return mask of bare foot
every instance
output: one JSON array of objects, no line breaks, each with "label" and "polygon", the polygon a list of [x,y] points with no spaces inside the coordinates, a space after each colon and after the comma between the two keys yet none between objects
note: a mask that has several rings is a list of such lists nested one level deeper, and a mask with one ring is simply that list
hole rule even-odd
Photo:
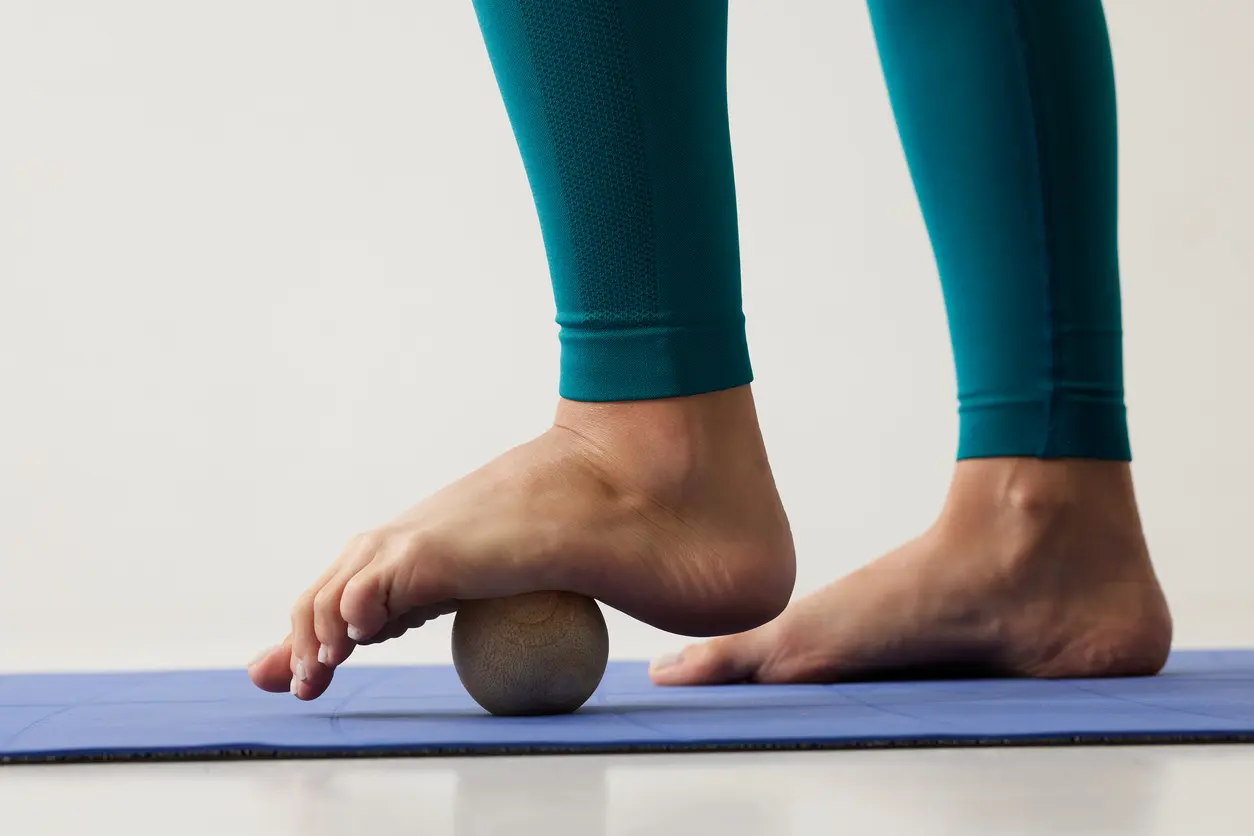
[{"label": "bare foot", "polygon": [[650,674],[659,685],[686,685],[737,682],[820,682],[908,676],[989,675],[1057,678],[1150,675],[1161,669],[1170,648],[1173,622],[1151,564],[1126,464],[1104,462],[991,459],[960,462],[940,521],[923,536],[789,607],[777,620],[755,630],[710,641],[654,663]]},{"label": "bare foot", "polygon": [[709,636],[750,629],[778,616],[791,595],[794,573],[793,539],[767,461],[750,390],[742,388],[689,398],[609,404],[561,402],[553,428],[450,486],[382,528],[353,539],[336,562],[301,597],[293,610],[291,635],[250,665],[252,681],[267,691],[290,691],[305,700],[319,696],[356,645],[387,640],[455,608],[458,600],[496,597],[540,590],[569,591],[587,595],[659,628],[688,635]]}]

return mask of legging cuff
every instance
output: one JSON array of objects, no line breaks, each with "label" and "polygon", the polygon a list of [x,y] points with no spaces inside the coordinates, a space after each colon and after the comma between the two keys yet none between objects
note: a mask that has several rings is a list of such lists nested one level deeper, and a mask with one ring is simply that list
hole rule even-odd
[{"label": "legging cuff", "polygon": [[750,383],[753,379],[743,317],[737,320],[706,324],[608,329],[563,327],[560,333],[561,350],[560,395],[568,400],[601,402],[653,399],[694,395],[733,388]]},{"label": "legging cuff", "polygon": [[998,457],[1075,458],[1130,462],[1131,456],[1125,404],[1120,400],[1067,393],[1056,393],[1036,400],[963,405],[960,409],[959,459]]}]

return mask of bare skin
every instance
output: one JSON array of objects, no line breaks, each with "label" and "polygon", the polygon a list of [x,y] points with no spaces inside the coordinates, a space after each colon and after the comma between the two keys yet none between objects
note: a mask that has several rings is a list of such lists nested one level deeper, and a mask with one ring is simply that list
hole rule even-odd
[{"label": "bare skin", "polygon": [[560,403],[554,428],[462,479],[378,530],[359,536],[295,604],[290,635],[249,667],[258,687],[315,699],[356,646],[388,640],[456,608],[457,601],[548,589],[583,593],[661,629],[692,636],[721,636],[651,670],[658,684],[680,685],[744,681],[815,682],[953,672],[1049,677],[1153,674],[1162,666],[1171,643],[1171,619],[1148,555],[1127,466],[1122,463],[993,459],[958,463],[948,501],[937,523],[923,536],[783,611],[796,575],[791,535],[769,468],[749,387],[696,397],[620,404]]},{"label": "bare skin", "polygon": [[301,699],[316,699],[357,645],[387,640],[457,607],[457,601],[559,589],[587,595],[661,629],[692,636],[712,636],[747,630],[770,621],[785,608],[796,576],[792,537],[767,460],[749,386],[732,390],[680,399],[611,404],[561,402],[553,428],[448,487],[380,529],[352,539],[336,562],[302,595],[293,609],[291,633],[279,646],[262,653],[249,668],[253,681],[266,691],[290,691]]},{"label": "bare skin", "polygon": [[1127,465],[1113,462],[992,459],[958,463],[948,501],[938,521],[926,534],[789,607],[783,615],[762,628],[710,641],[654,663],[650,673],[658,685],[686,685],[737,682],[792,683],[953,674],[1060,678],[1149,675],[1161,670],[1171,645],[1172,621],[1146,547]]}]

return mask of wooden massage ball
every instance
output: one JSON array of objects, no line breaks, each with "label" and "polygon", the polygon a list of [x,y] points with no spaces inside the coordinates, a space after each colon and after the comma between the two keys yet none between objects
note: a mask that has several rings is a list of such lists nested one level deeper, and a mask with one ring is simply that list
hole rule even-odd
[{"label": "wooden massage ball", "polygon": [[569,592],[535,592],[510,597],[459,602],[452,630],[452,659],[463,686],[478,704],[494,715],[548,715],[574,712],[591,696],[603,676],[608,660],[608,631],[598,604],[591,598]]}]

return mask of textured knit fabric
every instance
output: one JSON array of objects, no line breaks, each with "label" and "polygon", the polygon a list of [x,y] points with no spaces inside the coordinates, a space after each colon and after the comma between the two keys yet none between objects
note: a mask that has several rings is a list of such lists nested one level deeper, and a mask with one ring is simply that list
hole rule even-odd
[{"label": "textured knit fabric", "polygon": [[743,385],[752,379],[742,314],[736,208],[726,101],[727,0],[474,0],[482,32],[530,182],[543,233],[560,323],[562,396],[573,400],[610,401],[690,395]]},{"label": "textured knit fabric", "polygon": [[[1123,393],[1117,222],[1116,113],[1110,48],[1100,0],[869,0],[872,20],[897,124],[941,275],[958,377],[960,419],[959,458],[1014,456],[1126,459],[1130,457]],[[532,187],[549,258],[562,341],[561,394],[576,400],[620,400],[689,395],[748,383],[751,377],[741,306],[735,202],[726,106],[727,0],[475,0],[482,31]]]},{"label": "textured knit fabric", "polygon": [[1130,458],[1123,389],[1121,312],[1117,233],[1116,101],[1110,48],[1101,0],[869,0],[871,16],[894,113],[942,279],[959,384],[961,458],[1000,456],[1069,457],[1123,460]]}]

